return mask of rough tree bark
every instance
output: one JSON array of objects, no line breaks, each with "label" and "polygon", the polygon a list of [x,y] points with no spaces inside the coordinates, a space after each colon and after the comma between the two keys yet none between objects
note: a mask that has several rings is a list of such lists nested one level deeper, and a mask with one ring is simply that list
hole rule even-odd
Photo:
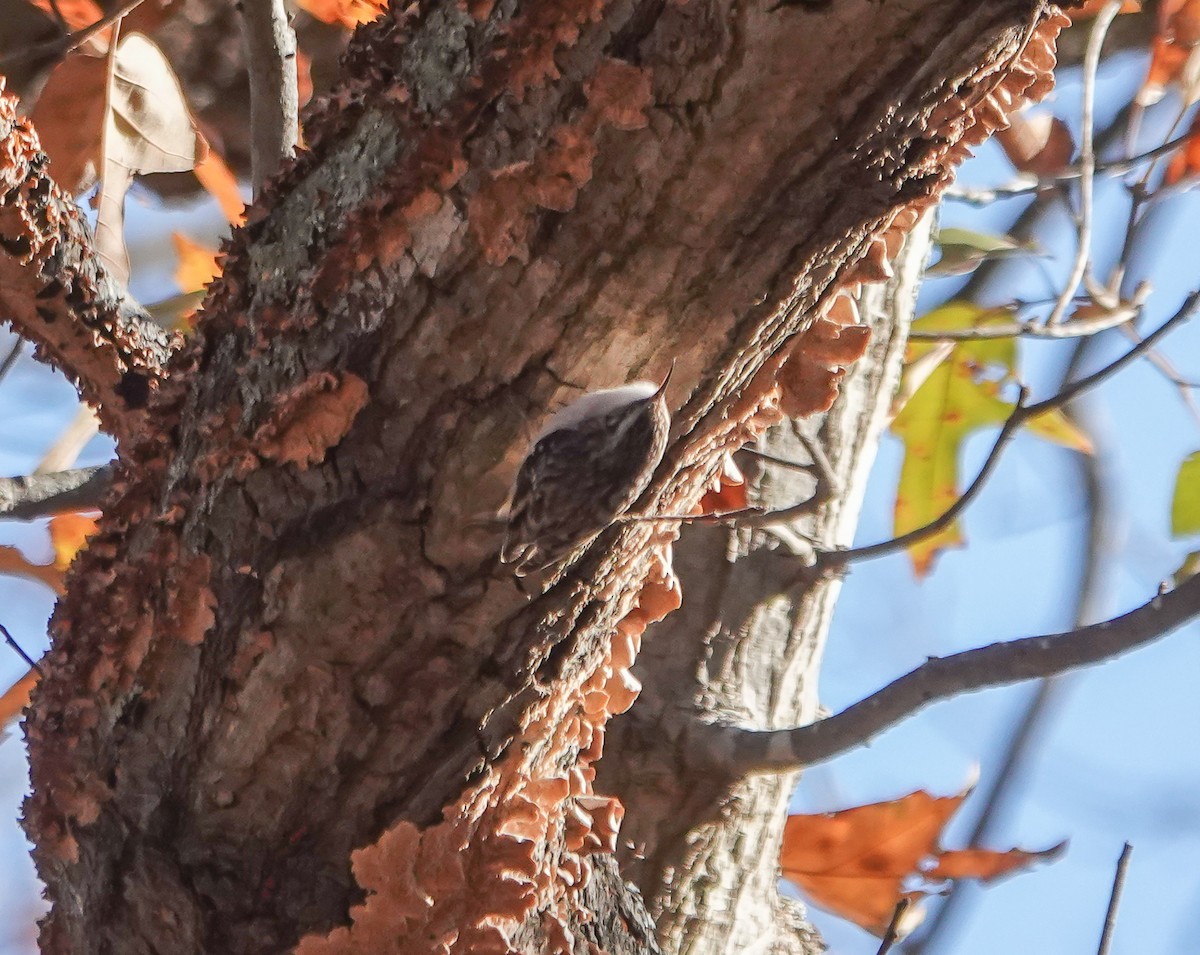
[{"label": "rough tree bark", "polygon": [[[1060,15],[1041,0],[843,0],[814,9],[726,1],[473,2],[410,7],[360,31],[346,56],[341,84],[307,119],[306,152],[270,186],[233,242],[196,336],[111,424],[120,439],[120,465],[99,532],[74,568],[27,726],[33,786],[25,821],[53,906],[41,936],[45,952],[455,951],[655,951],[639,898],[612,862],[621,806],[593,784],[607,720],[638,695],[630,672],[645,625],[673,609],[681,595],[669,565],[670,526],[627,524],[609,529],[545,592],[529,597],[496,562],[497,534],[475,519],[499,506],[536,421],[578,390],[661,373],[674,361],[672,445],[642,505],[677,513],[720,477],[722,457],[780,417],[828,408],[839,373],[867,345],[850,301],[859,284],[887,277],[887,260],[965,154],[1022,101],[1048,90]],[[0,301],[32,339],[58,341],[32,295],[91,311],[134,369],[153,368],[94,284],[75,283],[51,209],[60,203],[10,102],[0,121],[5,146]],[[670,827],[624,760],[616,773],[646,865],[624,860],[658,915],[663,946],[681,949],[703,887],[680,876],[693,826],[707,823],[739,781],[721,777]],[[802,613],[781,693],[811,682],[832,585],[812,580],[787,597]],[[828,438],[843,474],[856,469],[869,413]],[[81,366],[68,350],[51,351],[95,400],[112,391],[112,376]],[[655,733],[621,734],[631,753],[664,756],[671,740]],[[685,752],[674,765],[681,784],[713,776]],[[740,856],[772,853],[775,828],[766,825]],[[847,531],[835,505],[817,526]],[[759,806],[776,805],[784,783],[773,781]],[[701,716],[726,715],[714,696]]]}]

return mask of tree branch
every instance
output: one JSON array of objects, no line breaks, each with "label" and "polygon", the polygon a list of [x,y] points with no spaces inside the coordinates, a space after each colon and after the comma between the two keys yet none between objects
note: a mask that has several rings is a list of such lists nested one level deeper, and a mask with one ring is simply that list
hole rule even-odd
[{"label": "tree branch", "polygon": [[[1080,178],[1083,171],[1080,163],[1049,176],[1027,176],[1005,185],[989,188],[976,188],[953,186],[946,190],[943,198],[978,206],[988,205],[999,199],[1026,196]],[[1117,176],[1126,174],[1145,162],[1149,162],[1174,151],[1186,143],[1191,136],[1184,134],[1134,156],[1095,163],[1093,172]]]},{"label": "tree branch", "polygon": [[298,96],[296,62],[296,38],[283,0],[239,4],[250,82],[251,102],[252,163],[255,198],[259,196],[265,182],[276,173],[282,161],[293,153],[297,141],[298,119]]},{"label": "tree branch", "polygon": [[5,160],[0,166],[0,311],[18,333],[36,343],[36,356],[62,369],[79,389],[84,399],[96,406],[103,428],[123,443],[149,431],[146,408],[149,396],[163,377],[174,340],[114,283],[97,258],[84,218],[72,198],[57,187],[46,172],[46,160],[31,125],[17,113],[17,99],[0,94],[0,142]]},{"label": "tree branch", "polygon": [[1119,307],[1094,318],[1068,321],[1051,326],[1045,326],[1039,322],[1032,320],[982,326],[974,328],[939,331],[933,330],[915,330],[909,333],[910,340],[938,341],[973,341],[1020,337],[1051,339],[1061,339],[1089,337],[1129,322],[1138,314],[1137,305]]},{"label": "tree branch", "polygon": [[1128,867],[1132,851],[1132,844],[1126,842],[1118,859],[1105,920],[1097,955],[1108,955],[1110,950],[1116,922],[1116,915],[1126,879]]},{"label": "tree branch", "polygon": [[1175,327],[1190,318],[1200,303],[1200,292],[1193,292],[1185,300],[1178,311],[1150,334],[1108,365],[1062,388],[1056,395],[1033,404],[1025,404],[1026,392],[1023,388],[1017,406],[1002,427],[993,447],[976,477],[959,498],[943,513],[925,525],[891,539],[850,549],[817,552],[816,565],[825,569],[840,568],[851,562],[878,557],[904,549],[939,532],[950,525],[980,492],[993,472],[1004,449],[1024,423],[1051,410],[1061,407],[1105,380],[1150,349]]},{"label": "tree branch", "polygon": [[24,520],[31,520],[64,511],[97,507],[112,481],[112,465],[105,465],[50,473],[0,479],[0,518]]},{"label": "tree branch", "polygon": [[2,635],[4,640],[23,660],[32,670],[41,675],[42,671],[40,666],[17,642],[5,626],[0,623],[0,635]]},{"label": "tree branch", "polygon": [[1077,248],[1070,275],[1044,324],[1050,328],[1060,323],[1085,276],[1089,260],[1093,228],[1093,203],[1095,164],[1094,137],[1095,89],[1101,50],[1109,27],[1119,11],[1120,0],[1111,0],[1096,17],[1086,50],[1083,67],[1083,98],[1081,114],[1080,174],[1080,206],[1077,221]]},{"label": "tree branch", "polygon": [[884,730],[934,702],[970,692],[1056,674],[1109,659],[1160,638],[1200,614],[1200,575],[1191,577],[1173,591],[1157,595],[1143,606],[1115,619],[1063,633],[1024,638],[977,648],[942,658],[934,658],[844,711],[804,727],[763,731],[711,724],[689,726],[685,741],[691,762],[742,776],[746,774],[792,772],[824,761],[866,742]]}]

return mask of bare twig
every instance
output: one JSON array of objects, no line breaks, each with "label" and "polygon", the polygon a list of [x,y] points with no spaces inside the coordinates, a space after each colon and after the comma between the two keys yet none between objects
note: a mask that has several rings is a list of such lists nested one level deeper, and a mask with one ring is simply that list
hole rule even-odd
[{"label": "bare twig", "polygon": [[1116,922],[1116,916],[1127,875],[1127,871],[1132,851],[1131,843],[1126,842],[1119,857],[1116,868],[1111,892],[1097,955],[1109,955]]},{"label": "bare twig", "polygon": [[1102,662],[1163,637],[1200,614],[1200,575],[1189,578],[1175,590],[1158,594],[1144,605],[1115,619],[1062,633],[1023,638],[968,650],[943,658],[933,658],[878,691],[834,715],[802,727],[773,730],[753,730],[717,724],[691,724],[685,733],[690,764],[716,768],[737,778],[754,773],[792,772],[819,763],[865,743],[887,728],[937,701],[982,689],[1058,674],[1083,666]]},{"label": "bare twig", "polygon": [[1139,313],[1136,305],[1128,305],[1091,319],[1073,320],[1049,326],[1034,320],[1020,321],[962,329],[938,331],[914,330],[909,333],[909,340],[958,341],[972,341],[1019,337],[1051,339],[1063,339],[1088,337],[1130,322]]},{"label": "bare twig", "polygon": [[900,925],[911,904],[911,898],[905,897],[900,899],[895,908],[876,955],[887,955],[899,937]]},{"label": "bare twig", "polygon": [[1190,318],[1200,301],[1200,292],[1192,292],[1174,315],[1117,359],[1095,372],[1064,386],[1056,395],[1033,404],[1025,404],[1024,388],[1013,412],[1003,425],[994,445],[978,474],[961,496],[941,515],[923,526],[891,539],[854,548],[820,552],[817,557],[818,567],[836,568],[858,560],[871,559],[904,549],[937,533],[949,526],[980,492],[997,465],[1002,452],[1021,425],[1035,417],[1062,406],[1099,384],[1148,351],[1163,337],[1180,324]]},{"label": "bare twig", "polygon": [[7,628],[2,624],[0,624],[0,632],[3,636],[5,641],[26,663],[32,669],[40,675],[42,674],[42,670],[37,662],[33,660],[11,635]]},{"label": "bare twig", "polygon": [[[1049,176],[1035,177],[1031,176],[1008,185],[986,188],[950,187],[944,194],[945,198],[980,206],[989,204],[998,199],[1028,195],[1081,178],[1082,168],[1080,163]],[[1118,176],[1129,172],[1145,162],[1152,161],[1177,149],[1188,141],[1189,135],[1182,135],[1174,138],[1136,156],[1094,163],[1094,172]]]},{"label": "bare twig", "polygon": [[1026,391],[1023,387],[1015,410],[1004,423],[988,456],[973,481],[952,505],[937,518],[920,527],[891,539],[868,545],[836,551],[825,551],[818,554],[817,565],[825,567],[841,567],[850,562],[874,558],[905,549],[940,532],[954,522],[960,513],[966,509],[983,488],[998,464],[1003,451],[1027,418]]},{"label": "bare twig", "polygon": [[0,518],[8,519],[31,520],[66,511],[98,507],[112,480],[112,465],[74,469],[61,472],[0,479]]},{"label": "bare twig", "polygon": [[242,30],[249,72],[251,95],[252,162],[255,197],[259,196],[264,184],[279,168],[282,161],[294,152],[298,133],[298,99],[296,57],[296,41],[284,0],[258,0],[237,5],[242,17]]},{"label": "bare twig", "polygon": [[1093,200],[1095,165],[1094,138],[1095,90],[1101,50],[1109,27],[1120,10],[1120,0],[1110,0],[1097,16],[1088,42],[1083,65],[1083,96],[1081,116],[1079,213],[1077,223],[1077,249],[1070,275],[1045,323],[1048,328],[1061,322],[1085,275],[1089,259],[1093,225]]},{"label": "bare twig", "polygon": [[[1181,400],[1196,422],[1200,424],[1200,408],[1191,392],[1200,387],[1200,383],[1189,381],[1179,374],[1172,363],[1164,356],[1152,349],[1146,353],[1146,359],[1164,378],[1174,386]],[[1140,341],[1140,337],[1135,327],[1131,323],[1120,330],[1130,340],[1136,342]]]},{"label": "bare twig", "polygon": [[19,358],[23,348],[23,341],[18,337],[14,342],[5,358],[0,364],[0,382],[4,379],[11,370]]},{"label": "bare twig", "polygon": [[97,408],[105,430],[122,442],[153,429],[146,410],[149,397],[165,374],[167,360],[177,339],[149,320],[142,309],[116,286],[98,259],[85,221],[77,204],[51,181],[27,120],[17,115],[15,98],[0,95],[0,142],[7,159],[0,173],[0,285],[0,311],[18,333],[39,345],[39,355],[62,369],[77,384],[86,400]]},{"label": "bare twig", "polygon": [[750,448],[739,449],[764,460],[791,469],[812,474],[816,483],[813,493],[808,499],[786,508],[770,510],[753,505],[728,511],[688,515],[678,514],[625,514],[616,518],[616,522],[645,523],[676,521],[692,524],[711,525],[725,524],[749,528],[783,524],[814,512],[837,495],[837,483],[831,465],[819,444],[801,433],[796,435],[813,460],[805,465]]}]

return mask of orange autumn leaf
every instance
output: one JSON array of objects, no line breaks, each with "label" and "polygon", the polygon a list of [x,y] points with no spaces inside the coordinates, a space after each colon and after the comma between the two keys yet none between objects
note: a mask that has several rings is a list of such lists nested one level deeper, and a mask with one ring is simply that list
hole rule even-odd
[{"label": "orange autumn leaf", "polygon": [[[1200,37],[1200,0],[1162,0],[1158,10],[1156,35],[1151,45],[1151,54],[1146,77],[1136,95],[1136,102],[1143,106],[1151,105],[1161,99],[1168,85],[1184,79],[1185,68]],[[1189,102],[1194,98],[1192,92],[1185,90],[1185,97]]]},{"label": "orange autumn leaf", "polygon": [[[993,878],[1059,852],[1061,845],[1042,852],[966,850],[947,852],[937,848],[943,829],[969,793],[937,798],[921,790],[895,800],[819,815],[791,815],[786,821],[781,856],[782,874],[816,904],[882,937],[901,897],[913,898],[937,889],[927,883],[953,878]],[[916,891],[904,891],[916,885]]]},{"label": "orange autumn leaf", "polygon": [[297,0],[297,5],[317,19],[327,23],[340,23],[344,26],[351,29],[362,23],[369,22],[379,17],[387,7],[386,0]]},{"label": "orange autumn leaf", "polygon": [[1187,139],[1183,145],[1172,158],[1164,174],[1164,183],[1169,185],[1200,174],[1200,113],[1196,113],[1192,119],[1187,134]]},{"label": "orange autumn leaf", "polygon": [[43,565],[31,562],[15,547],[5,545],[0,547],[0,574],[5,574],[29,578],[41,583],[58,593],[63,593],[63,574],[53,563]]},{"label": "orange autumn leaf", "polygon": [[924,874],[930,879],[956,879],[971,878],[989,881],[1038,861],[1052,861],[1066,848],[1065,841],[1043,850],[1031,851],[1012,849],[1004,851],[981,849],[945,850],[941,853],[936,864]]},{"label": "orange autumn leaf", "polygon": [[57,0],[57,4],[53,4],[48,0],[30,0],[33,6],[39,9],[53,20],[57,21],[55,6],[70,30],[75,31],[81,30],[103,19],[105,15],[104,12],[94,0]]},{"label": "orange autumn leaf", "polygon": [[201,159],[196,163],[193,172],[204,189],[216,200],[227,220],[233,225],[241,224],[244,220],[244,205],[236,178],[222,158],[210,145]]},{"label": "orange autumn leaf", "polygon": [[1041,113],[1027,116],[1021,112],[1010,116],[1010,126],[1006,129],[998,130],[994,137],[1016,170],[1039,176],[1052,176],[1062,171],[1070,161],[1075,151],[1075,146],[1069,129],[1062,120],[1049,113]]},{"label": "orange autumn leaf", "polygon": [[55,554],[54,567],[61,572],[65,571],[75,557],[86,545],[87,538],[95,532],[98,513],[94,512],[86,513],[81,512],[60,514],[50,519],[49,527],[51,539]]},{"label": "orange autumn leaf", "polygon": [[222,271],[217,261],[218,252],[192,240],[181,233],[173,232],[171,238],[177,252],[178,262],[174,275],[175,281],[182,292],[187,293],[201,290]]},{"label": "orange autumn leaf", "polygon": [[31,669],[0,696],[0,728],[19,715],[28,704],[31,691],[38,681],[39,675],[36,670]]}]

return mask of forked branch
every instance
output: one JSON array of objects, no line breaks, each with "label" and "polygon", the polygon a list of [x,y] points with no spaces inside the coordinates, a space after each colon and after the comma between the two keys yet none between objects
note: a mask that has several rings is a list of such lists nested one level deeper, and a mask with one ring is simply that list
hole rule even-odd
[{"label": "forked branch", "polygon": [[71,197],[61,191],[48,174],[46,158],[29,123],[17,114],[17,99],[0,93],[0,246],[0,312],[22,336],[36,343],[36,355],[60,368],[77,385],[84,399],[97,408],[103,428],[124,444],[149,430],[146,407],[151,393],[165,375],[166,364],[173,347],[172,336],[153,322],[110,278],[98,260],[83,216]]},{"label": "forked branch", "polygon": [[1029,405],[1024,388],[1013,412],[1003,425],[992,449],[977,475],[960,497],[943,513],[925,525],[891,539],[849,549],[818,552],[816,563],[820,569],[837,569],[856,561],[875,558],[901,550],[926,539],[948,527],[978,495],[995,469],[1003,451],[1022,425],[1039,415],[1063,406],[1108,378],[1140,356],[1147,353],[1170,331],[1190,318],[1200,303],[1200,291],[1189,295],[1176,313],[1151,333],[1111,363],[1092,373],[1067,385],[1051,397]]}]

